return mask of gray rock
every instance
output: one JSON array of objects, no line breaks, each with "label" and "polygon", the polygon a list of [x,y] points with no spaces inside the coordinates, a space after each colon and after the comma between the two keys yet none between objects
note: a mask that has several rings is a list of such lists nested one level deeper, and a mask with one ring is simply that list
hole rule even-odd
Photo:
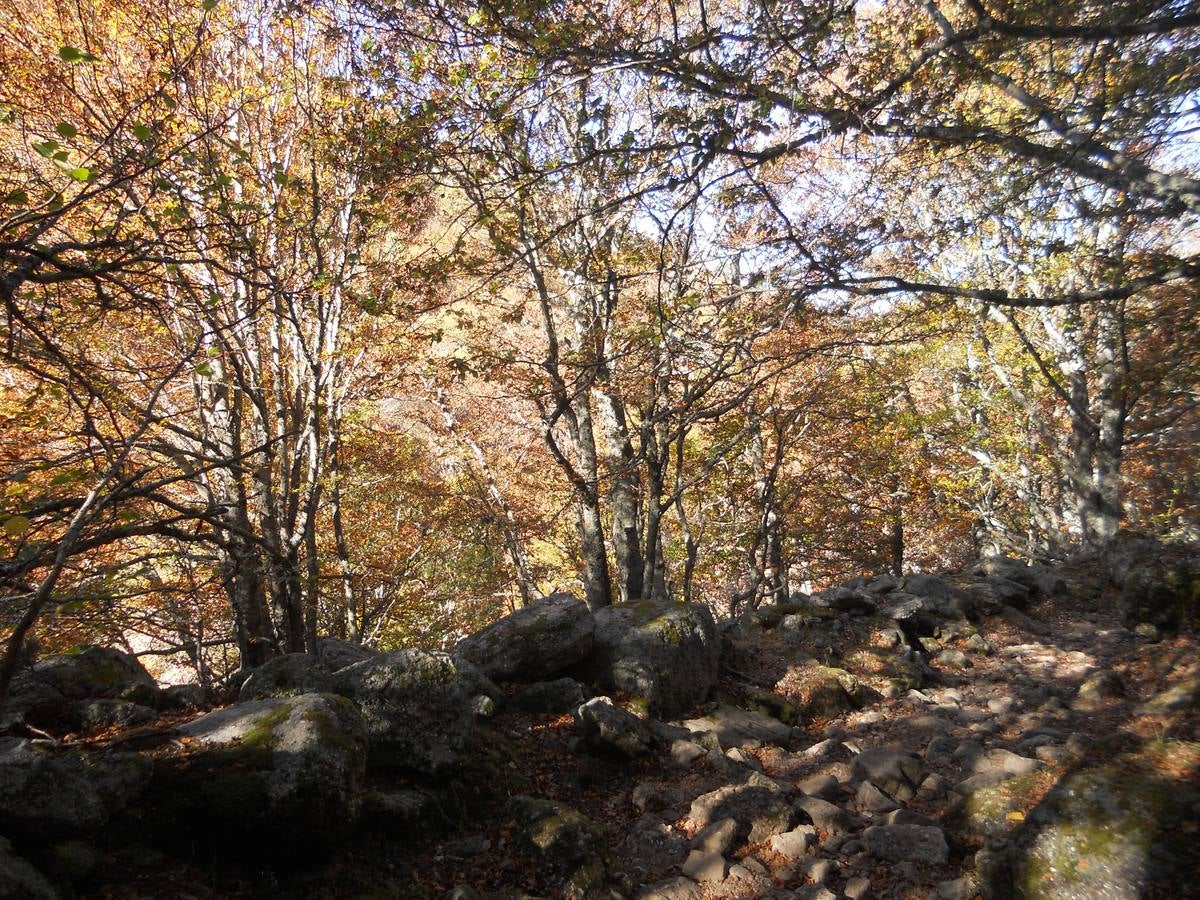
[{"label": "gray rock", "polygon": [[1200,621],[1200,556],[1189,558],[1178,550],[1136,563],[1122,581],[1119,607],[1127,628],[1146,622],[1166,631],[1174,632],[1182,626]]},{"label": "gray rock", "polygon": [[327,669],[331,672],[335,672],[378,655],[376,651],[357,643],[341,639],[329,637],[318,638],[318,656]]},{"label": "gray rock", "polygon": [[799,858],[805,856],[811,847],[815,847],[817,840],[816,829],[812,826],[801,826],[781,834],[775,835],[769,839],[768,845],[772,851],[784,857],[793,858]]},{"label": "gray rock", "polygon": [[319,657],[304,653],[292,653],[273,658],[251,672],[239,691],[239,702],[245,702],[272,697],[285,697],[311,693],[327,693],[333,690],[333,676]]},{"label": "gray rock", "polygon": [[381,655],[350,666],[335,674],[336,691],[349,698],[360,708],[370,741],[370,765],[401,767],[429,774],[439,774],[455,769],[474,734],[473,698],[478,694],[477,672],[445,653],[409,649]]},{"label": "gray rock", "polygon": [[527,712],[551,714],[559,714],[575,709],[586,700],[586,688],[582,683],[570,678],[562,678],[551,681],[532,683],[522,688],[516,695],[513,701],[514,706]]},{"label": "gray rock", "polygon": [[739,831],[739,824],[732,818],[725,818],[714,822],[698,832],[691,842],[691,848],[705,852],[726,855],[732,850]]},{"label": "gray rock", "polygon": [[874,857],[889,862],[913,861],[935,865],[947,863],[949,856],[949,848],[941,828],[915,825],[886,825],[867,828],[861,836],[868,852]]},{"label": "gray rock", "polygon": [[682,724],[693,733],[712,732],[723,746],[738,746],[754,741],[782,744],[790,739],[791,729],[788,725],[768,715],[735,707],[721,705],[702,717],[688,720]]},{"label": "gray rock", "polygon": [[33,866],[14,852],[10,843],[6,838],[0,837],[0,900],[59,900],[59,892]]},{"label": "gray rock", "polygon": [[727,786],[696,798],[691,805],[689,817],[694,825],[701,828],[721,819],[732,818],[738,823],[737,839],[756,843],[792,828],[795,816],[778,785],[769,779],[753,772],[745,784]]},{"label": "gray rock", "polygon": [[1077,694],[1078,700],[1086,704],[1095,704],[1112,699],[1123,699],[1126,694],[1124,683],[1120,675],[1111,670],[1102,669],[1090,675],[1080,686]]},{"label": "gray rock", "polygon": [[1012,776],[1029,774],[1044,768],[1038,760],[1024,757],[1002,748],[995,748],[975,758],[972,763],[974,773],[983,773],[1002,772]]},{"label": "gray rock", "polygon": [[934,661],[939,665],[960,668],[970,668],[972,664],[966,654],[959,650],[951,649],[946,649],[938,653]]},{"label": "gray rock", "polygon": [[896,799],[906,802],[912,798],[927,773],[924,762],[917,754],[894,748],[878,748],[864,751],[854,758],[852,768],[855,778],[869,780]]},{"label": "gray rock", "polygon": [[[291,698],[272,698],[236,704],[207,714],[179,728],[190,742],[188,752],[159,760],[149,798],[146,824],[187,841],[210,842],[234,853],[261,853],[265,841],[272,851],[290,857],[328,850],[351,832],[360,814],[367,753],[367,730],[356,706],[344,698],[330,694],[309,694]],[[186,835],[178,835],[177,822],[191,823]]]},{"label": "gray rock", "polygon": [[507,802],[504,809],[505,816],[516,821],[517,828],[513,836],[513,847],[536,861],[564,897],[579,900],[596,895],[607,880],[611,863],[609,851],[599,828],[585,816],[563,803],[518,795]]},{"label": "gray rock", "polygon": [[373,826],[390,833],[399,834],[415,832],[432,817],[438,814],[438,802],[432,795],[421,789],[372,790],[364,796],[362,806],[362,818]]},{"label": "gray rock", "polygon": [[676,739],[671,743],[670,756],[675,763],[683,767],[688,767],[696,760],[705,755],[708,751],[701,745],[692,741]]},{"label": "gray rock", "polygon": [[721,641],[709,607],[699,604],[678,604],[658,605],[647,601],[606,607],[596,612],[593,653],[586,666],[591,677],[601,686],[645,698],[652,712],[662,718],[677,716],[706,699],[717,678]]},{"label": "gray rock", "polygon": [[860,818],[828,801],[813,797],[803,797],[795,803],[795,809],[821,830],[833,835],[841,835],[855,831],[863,824]]},{"label": "gray rock", "polygon": [[534,601],[459,642],[455,653],[476,665],[487,677],[496,680],[539,681],[580,663],[592,649],[595,620],[585,605],[571,594],[557,593]]},{"label": "gray rock", "polygon": [[660,877],[680,864],[688,854],[688,839],[665,822],[657,821],[644,824],[640,823],[625,838],[618,847],[617,854],[622,861],[626,872],[642,881],[652,880]]},{"label": "gray rock", "polygon": [[43,841],[84,835],[99,828],[140,794],[150,780],[150,762],[133,754],[86,755],[70,750],[43,749],[22,738],[0,738],[0,830]]},{"label": "gray rock", "polygon": [[163,705],[168,708],[190,710],[203,708],[207,702],[206,692],[202,686],[198,684],[187,683],[171,685],[164,689],[161,694]]},{"label": "gray rock", "polygon": [[72,726],[79,731],[90,731],[100,728],[117,726],[126,728],[144,725],[157,720],[159,715],[154,709],[131,701],[108,699],[90,699],[72,702],[68,708],[68,716]]},{"label": "gray rock", "polygon": [[1144,715],[1163,715],[1200,706],[1200,675],[1190,675],[1169,686],[1139,707],[1139,712]]},{"label": "gray rock", "polygon": [[679,877],[669,879],[641,888],[636,895],[637,900],[702,900],[702,891],[695,882],[685,877]]},{"label": "gray rock", "polygon": [[861,813],[874,814],[886,813],[901,807],[897,802],[869,780],[865,780],[860,784],[855,801],[857,808]]},{"label": "gray rock", "polygon": [[827,800],[831,800],[840,793],[840,785],[836,778],[828,774],[822,773],[817,773],[800,781],[797,786],[803,794]]},{"label": "gray rock", "polygon": [[18,673],[12,682],[9,697],[5,705],[6,721],[25,721],[40,727],[55,728],[65,722],[71,724],[73,701],[98,700],[121,700],[153,708],[160,704],[160,694],[157,684],[135,657],[118,650],[91,645],[75,653],[47,658]]},{"label": "gray rock", "polygon": [[871,884],[870,879],[864,876],[858,876],[848,880],[843,889],[843,896],[849,900],[861,900],[869,895],[870,887]]},{"label": "gray rock", "polygon": [[692,850],[680,869],[684,875],[700,883],[707,883],[723,881],[729,872],[728,861],[719,854],[706,852],[699,850]]},{"label": "gray rock", "polygon": [[576,730],[587,746],[598,751],[615,753],[630,759],[652,753],[656,745],[656,737],[648,724],[631,713],[617,706],[608,697],[597,697],[580,706],[575,713]]}]

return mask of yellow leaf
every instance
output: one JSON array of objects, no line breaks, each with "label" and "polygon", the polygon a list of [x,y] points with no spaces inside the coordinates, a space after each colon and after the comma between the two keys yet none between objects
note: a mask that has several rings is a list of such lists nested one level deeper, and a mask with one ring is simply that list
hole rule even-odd
[{"label": "yellow leaf", "polygon": [[30,527],[30,520],[24,516],[14,516],[7,519],[3,524],[3,529],[9,536],[19,536],[25,533]]},{"label": "yellow leaf", "polygon": [[1006,819],[1010,821],[1019,822],[1025,820],[1025,814],[1020,811],[1013,811],[1006,814]]}]

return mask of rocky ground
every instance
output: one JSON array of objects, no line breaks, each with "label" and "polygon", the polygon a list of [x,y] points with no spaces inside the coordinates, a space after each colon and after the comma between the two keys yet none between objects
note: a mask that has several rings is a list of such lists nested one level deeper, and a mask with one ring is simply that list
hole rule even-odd
[{"label": "rocky ground", "polygon": [[[1092,561],[1052,571],[997,566],[901,581],[882,576],[714,624],[704,610],[627,608],[593,618],[562,597],[464,642],[456,657],[411,653],[316,664],[294,658],[257,675],[243,687],[240,702],[196,720],[196,713],[161,707],[153,721],[88,728],[85,722],[53,739],[19,736],[19,722],[0,751],[0,897],[1200,897],[1200,654],[1187,609],[1181,621],[1130,594],[1130,572],[1113,573]],[[93,813],[46,810],[30,786],[53,763],[55,778],[44,777],[43,805],[87,807],[72,779],[74,752],[98,800]]]}]

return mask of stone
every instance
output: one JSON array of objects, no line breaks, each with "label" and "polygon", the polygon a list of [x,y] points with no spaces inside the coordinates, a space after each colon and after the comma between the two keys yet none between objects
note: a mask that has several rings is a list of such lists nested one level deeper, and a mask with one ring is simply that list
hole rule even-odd
[{"label": "stone", "polygon": [[47,841],[84,835],[97,830],[138,797],[150,781],[151,765],[149,760],[134,754],[86,754],[68,749],[41,748],[22,738],[0,738],[0,830],[26,838]]},{"label": "stone", "polygon": [[596,895],[607,881],[611,864],[609,851],[599,828],[585,816],[563,803],[526,796],[515,796],[505,804],[504,812],[517,826],[512,838],[514,847],[520,852],[534,859],[562,895],[573,900],[580,900]]},{"label": "stone", "polygon": [[586,686],[574,679],[565,677],[551,681],[531,683],[521,688],[513,699],[513,706],[527,712],[549,714],[559,714],[573,710],[586,701]]},{"label": "stone", "polygon": [[686,768],[708,752],[703,746],[692,741],[677,739],[672,742],[670,748],[670,756],[676,764]]},{"label": "stone", "polygon": [[700,883],[718,882],[724,880],[729,871],[728,861],[718,853],[709,853],[699,850],[692,850],[681,867],[682,874]]},{"label": "stone", "polygon": [[1182,679],[1174,684],[1169,686],[1139,707],[1139,713],[1145,715],[1164,715],[1200,706],[1200,676],[1193,675]]},{"label": "stone", "polygon": [[705,700],[717,680],[721,641],[711,611],[703,604],[659,604],[643,601],[604,607],[595,613],[594,649],[584,668],[592,679],[603,688],[622,691],[645,700],[652,714],[664,719],[680,715]]},{"label": "stone", "polygon": [[[367,758],[367,729],[357,708],[345,698],[330,694],[307,694],[289,698],[269,698],[231,705],[179,726],[188,751],[159,759],[146,800],[136,811],[145,832],[170,841],[210,844],[234,855],[271,853],[289,861],[330,850],[351,833],[360,816]],[[177,823],[190,823],[181,833]]]},{"label": "stone", "polygon": [[729,749],[725,754],[726,758],[738,764],[761,772],[763,768],[762,764],[758,759],[739,747]]},{"label": "stone", "polygon": [[727,786],[697,797],[691,804],[689,818],[694,826],[702,828],[721,819],[732,818],[737,824],[737,839],[757,843],[791,828],[795,817],[779,786],[769,779],[753,772],[744,784]]},{"label": "stone", "polygon": [[830,802],[814,797],[803,797],[795,803],[795,809],[821,830],[833,835],[847,834],[861,828],[862,821],[859,817]]},{"label": "stone", "polygon": [[1066,591],[1065,581],[1044,566],[1033,564],[1026,564],[1020,561],[1000,556],[992,556],[982,559],[976,569],[977,573],[1004,578],[1018,583],[1043,596],[1055,596]]},{"label": "stone", "polygon": [[1007,696],[1004,697],[994,698],[987,700],[987,707],[989,711],[997,715],[1004,715],[1012,711],[1015,704],[1014,698]]},{"label": "stone", "polygon": [[873,615],[877,609],[876,604],[870,595],[863,591],[851,589],[844,587],[835,587],[812,595],[809,601],[815,606],[847,613],[854,615]]},{"label": "stone", "polygon": [[1127,628],[1145,622],[1169,632],[1177,631],[1180,627],[1200,621],[1200,557],[1180,557],[1176,551],[1143,560],[1132,567],[1122,582],[1118,606]]},{"label": "stone", "polygon": [[640,889],[636,896],[636,900],[702,900],[702,891],[695,882],[685,877],[674,877]]},{"label": "stone", "polygon": [[0,900],[59,900],[59,893],[44,876],[40,873],[28,862],[15,853],[8,839],[0,837]]},{"label": "stone", "polygon": [[860,900],[869,896],[869,893],[871,884],[870,879],[864,876],[858,876],[848,880],[843,889],[843,896],[849,900]]},{"label": "stone", "polygon": [[1003,748],[994,748],[973,759],[972,768],[975,773],[985,773],[1002,772],[1012,776],[1028,774],[1039,770],[1044,767],[1038,760],[1024,757]]},{"label": "stone", "polygon": [[1158,627],[1148,622],[1137,623],[1133,630],[1135,635],[1150,643],[1157,643],[1161,638],[1161,632]]},{"label": "stone", "polygon": [[869,780],[864,780],[860,785],[855,800],[855,804],[860,813],[875,814],[886,813],[899,808],[899,804]]},{"label": "stone", "polygon": [[1088,677],[1079,687],[1077,696],[1078,700],[1086,704],[1097,704],[1110,699],[1123,699],[1126,694],[1124,683],[1119,674],[1111,670],[1101,669]]},{"label": "stone", "polygon": [[970,668],[972,664],[970,660],[962,650],[950,649],[946,649],[938,653],[934,661],[939,665],[957,668]]},{"label": "stone", "polygon": [[928,772],[920,756],[911,752],[894,748],[878,748],[864,751],[854,758],[852,770],[856,778],[869,780],[896,799],[905,802],[911,799]]},{"label": "stone", "polygon": [[98,700],[119,700],[154,708],[160,704],[160,692],[156,682],[134,656],[115,649],[89,645],[73,653],[42,659],[14,677],[5,709],[6,721],[24,721],[41,728],[56,729],[73,727],[72,706],[75,701]]},{"label": "stone", "polygon": [[370,648],[354,642],[331,637],[318,638],[318,657],[327,669],[331,672],[337,672],[349,666],[375,657],[378,653]]},{"label": "stone", "polygon": [[985,888],[1013,890],[1029,900],[1078,900],[1097,897],[1132,898],[1152,895],[1181,896],[1194,888],[1196,871],[1200,871],[1200,844],[1195,834],[1200,795],[1194,781],[1168,777],[1161,768],[1167,759],[1174,771],[1200,772],[1200,744],[1178,741],[1132,744],[1114,735],[1101,764],[1073,771],[1060,780],[1008,838],[1007,849],[985,871]]},{"label": "stone", "polygon": [[335,675],[336,691],[354,701],[361,711],[370,743],[369,763],[373,766],[403,768],[434,775],[454,770],[460,763],[474,733],[473,699],[478,693],[477,673],[446,653],[409,649],[380,655],[343,669]]},{"label": "stone", "polygon": [[988,838],[998,838],[1008,833],[1021,821],[1028,810],[1036,805],[1041,779],[1037,774],[1008,777],[1000,773],[1003,780],[989,784],[983,783],[971,790],[961,789],[962,798],[949,805],[944,816],[945,825],[954,833],[964,835],[976,835]]},{"label": "stone", "polygon": [[244,702],[272,697],[284,697],[310,693],[327,693],[333,690],[333,676],[322,661],[316,656],[304,653],[292,653],[272,658],[251,672],[239,691],[239,701]]},{"label": "stone", "polygon": [[173,709],[192,710],[203,708],[207,703],[207,698],[205,690],[201,685],[192,683],[170,685],[161,691],[162,706]]},{"label": "stone", "polygon": [[831,719],[862,707],[864,702],[864,688],[856,676],[843,669],[810,662],[804,665],[790,667],[784,677],[774,685],[774,692],[785,699],[793,707],[797,720],[806,721]]},{"label": "stone", "polygon": [[683,726],[693,733],[713,732],[722,746],[740,746],[755,740],[771,743],[786,743],[791,737],[791,728],[779,720],[764,714],[722,704],[701,717],[684,721]]},{"label": "stone", "polygon": [[805,856],[811,847],[815,847],[817,840],[816,829],[812,826],[801,826],[783,833],[772,836],[768,843],[770,849],[781,856],[789,858],[797,858]]},{"label": "stone", "polygon": [[364,796],[361,815],[364,821],[390,834],[411,834],[416,832],[430,819],[439,814],[438,803],[433,795],[418,789],[373,790]]},{"label": "stone", "polygon": [[912,861],[934,865],[947,863],[949,856],[949,849],[942,828],[916,825],[886,825],[869,827],[862,834],[862,840],[867,850],[872,856],[887,862],[897,862]]},{"label": "stone", "polygon": [[727,855],[733,847],[738,835],[739,827],[737,822],[732,818],[725,818],[714,822],[695,835],[691,842],[691,848],[708,853],[717,853],[721,855]]},{"label": "stone", "polygon": [[611,753],[632,759],[652,753],[657,743],[653,730],[641,719],[616,705],[608,697],[597,697],[580,706],[575,713],[576,730],[586,746],[597,751]]},{"label": "stone", "polygon": [[837,871],[837,865],[830,859],[816,859],[805,861],[802,865],[800,871],[806,879],[817,885],[825,885],[833,878]]},{"label": "stone", "polygon": [[456,654],[474,664],[489,678],[495,680],[539,681],[581,663],[592,649],[596,622],[586,605],[568,593],[556,593],[536,600],[459,642],[454,650]]},{"label": "stone", "polygon": [[105,699],[88,699],[74,702],[68,705],[66,718],[75,730],[87,732],[101,728],[114,727],[130,728],[148,724],[157,720],[159,716],[157,711],[144,705],[125,700]]},{"label": "stone", "polygon": [[803,794],[827,800],[831,800],[840,793],[840,785],[837,779],[827,773],[817,773],[800,781],[797,786]]}]

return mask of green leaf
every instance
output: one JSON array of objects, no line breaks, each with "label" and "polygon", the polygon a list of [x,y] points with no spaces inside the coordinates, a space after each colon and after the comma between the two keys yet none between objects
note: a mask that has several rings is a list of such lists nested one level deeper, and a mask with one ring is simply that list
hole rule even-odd
[{"label": "green leaf", "polygon": [[203,0],[201,6],[204,11],[210,11],[217,7],[219,0]]},{"label": "green leaf", "polygon": [[12,205],[21,206],[26,205],[29,201],[29,197],[26,191],[22,190],[16,190],[7,195],[4,199],[4,202]]},{"label": "green leaf", "polygon": [[31,523],[28,517],[18,515],[8,518],[3,524],[3,528],[4,532],[13,537],[20,536],[30,529]]},{"label": "green leaf", "polygon": [[52,140],[48,140],[43,142],[35,143],[34,148],[39,154],[48,159],[51,159],[60,146],[57,141]]},{"label": "green leaf", "polygon": [[199,362],[194,368],[195,373],[204,377],[212,377],[213,373],[213,367],[206,362]]},{"label": "green leaf", "polygon": [[61,122],[56,126],[56,130],[64,139],[71,139],[75,137],[78,132],[75,126],[67,122]]},{"label": "green leaf", "polygon": [[153,129],[143,124],[138,124],[133,126],[132,131],[137,138],[142,141],[148,143],[153,140],[155,135]]},{"label": "green leaf", "polygon": [[58,55],[62,60],[71,63],[79,63],[83,62],[90,63],[98,62],[99,58],[92,54],[72,46],[64,46],[59,48]]}]

